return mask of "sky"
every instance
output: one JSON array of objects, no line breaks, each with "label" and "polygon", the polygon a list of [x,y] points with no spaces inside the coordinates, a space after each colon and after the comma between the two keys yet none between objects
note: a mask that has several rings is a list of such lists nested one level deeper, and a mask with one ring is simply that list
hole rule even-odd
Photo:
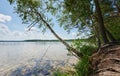
[{"label": "sky", "polygon": [[[22,24],[22,20],[21,19],[18,15],[19,14],[14,13],[14,9],[12,5],[11,6],[7,0],[1,0],[0,3],[0,40],[21,40],[36,39],[56,39],[54,36],[49,30],[47,31],[43,34],[42,30],[37,27],[32,27],[30,31],[26,31],[28,24]],[[59,25],[54,26],[53,28],[55,31],[61,38],[66,39],[72,39],[76,37],[75,34],[76,36],[76,32],[74,31],[73,31],[69,34],[64,30],[62,29],[64,28],[60,28]]]}]

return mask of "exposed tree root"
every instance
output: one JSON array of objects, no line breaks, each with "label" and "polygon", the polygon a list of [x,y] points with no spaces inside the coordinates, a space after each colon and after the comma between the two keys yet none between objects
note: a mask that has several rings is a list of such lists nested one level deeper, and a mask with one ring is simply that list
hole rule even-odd
[{"label": "exposed tree root", "polygon": [[101,47],[98,51],[98,52],[94,54],[90,57],[91,67],[94,71],[94,75],[91,76],[120,76],[120,45],[118,44],[114,44],[110,43],[112,44],[107,44]]}]

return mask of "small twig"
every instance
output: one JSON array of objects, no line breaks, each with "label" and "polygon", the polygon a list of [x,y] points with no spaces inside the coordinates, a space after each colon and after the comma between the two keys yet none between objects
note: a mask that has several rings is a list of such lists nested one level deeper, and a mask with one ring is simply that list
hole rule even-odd
[{"label": "small twig", "polygon": [[34,21],[27,27],[28,29],[29,32],[33,26],[34,27],[36,23],[37,25],[38,21],[36,20]]}]

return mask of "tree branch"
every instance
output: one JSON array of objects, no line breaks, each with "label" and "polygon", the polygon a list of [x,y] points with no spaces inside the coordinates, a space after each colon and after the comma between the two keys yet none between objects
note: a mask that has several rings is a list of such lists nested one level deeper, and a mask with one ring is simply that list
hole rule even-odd
[{"label": "tree branch", "polygon": [[[58,41],[59,40],[67,47],[68,51],[69,51],[73,52],[73,56],[74,55],[78,56],[76,57],[79,58],[83,56],[82,53],[81,53],[74,48],[72,47],[61,38],[58,36],[48,23],[45,21],[40,13],[36,11],[32,11],[35,13],[36,13],[45,24],[54,35],[57,39],[58,37]],[[75,53],[76,54],[74,54],[74,53]]]}]

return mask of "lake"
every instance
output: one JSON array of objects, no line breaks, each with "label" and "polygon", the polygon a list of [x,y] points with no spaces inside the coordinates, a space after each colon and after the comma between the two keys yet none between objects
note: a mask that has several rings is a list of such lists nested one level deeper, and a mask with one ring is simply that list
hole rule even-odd
[{"label": "lake", "polygon": [[[0,42],[0,76],[2,76],[6,74],[6,76],[8,75],[9,76],[8,73],[12,72],[20,67],[24,65],[25,66],[28,68],[29,67],[42,66],[46,63],[49,63],[54,64],[50,62],[53,61],[51,62],[56,61],[57,61],[64,63],[62,62],[66,63],[70,63],[73,64],[71,63],[75,61],[70,61],[76,59],[75,57],[71,56],[67,56],[68,51],[67,51],[65,46],[62,43],[58,42]],[[46,62],[44,63],[42,64],[42,62]],[[26,76],[28,75],[23,75]],[[15,76],[14,74],[13,76]]]}]

